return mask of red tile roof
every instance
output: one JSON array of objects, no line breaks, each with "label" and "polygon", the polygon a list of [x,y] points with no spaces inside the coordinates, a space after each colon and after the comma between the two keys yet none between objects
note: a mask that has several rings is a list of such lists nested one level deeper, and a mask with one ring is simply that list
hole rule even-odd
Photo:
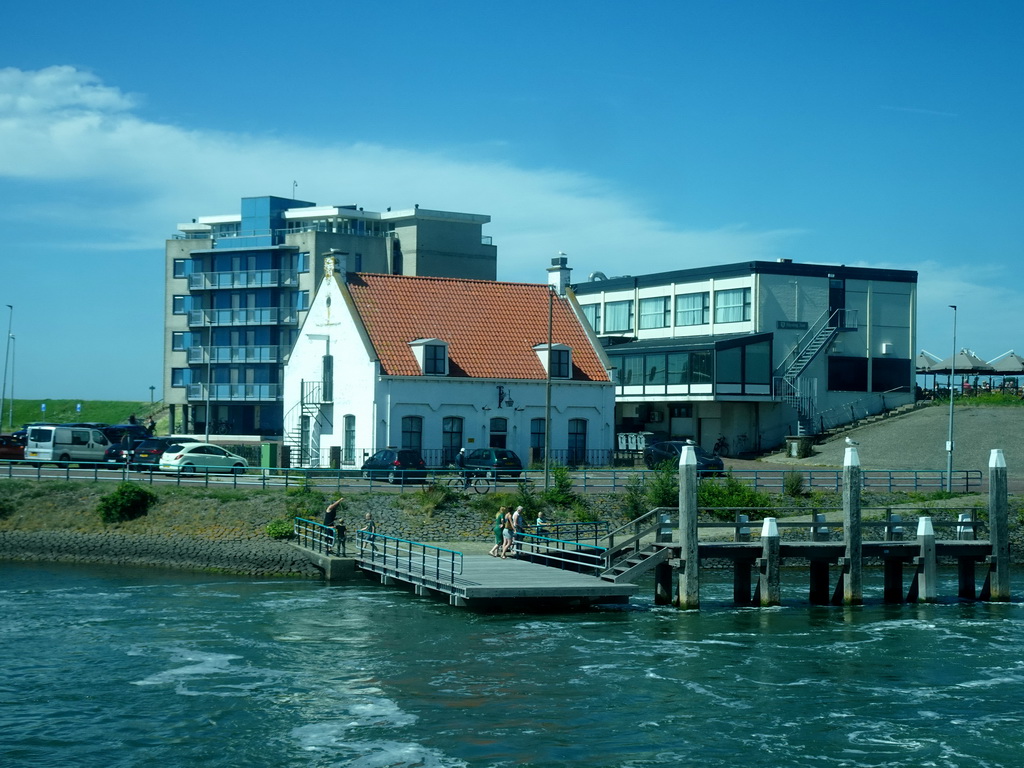
[{"label": "red tile roof", "polygon": [[[445,278],[360,273],[349,276],[348,289],[381,363],[382,373],[389,375],[421,375],[421,371],[409,343],[418,339],[435,338],[448,343],[450,377],[525,379],[545,379],[545,370],[533,346],[547,343],[549,295],[548,285]],[[601,359],[565,297],[554,296],[552,316],[552,342],[572,348],[573,380],[610,381]]]}]

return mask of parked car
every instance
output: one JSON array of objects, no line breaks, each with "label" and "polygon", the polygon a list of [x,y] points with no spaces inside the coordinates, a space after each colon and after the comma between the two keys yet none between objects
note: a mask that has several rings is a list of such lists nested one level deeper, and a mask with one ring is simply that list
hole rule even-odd
[{"label": "parked car", "polygon": [[690,446],[695,449],[698,472],[721,474],[724,470],[724,463],[721,458],[710,453],[701,447],[689,441],[663,441],[648,446],[644,451],[644,461],[648,469],[654,469],[665,462],[669,461],[677,464],[683,447]]},{"label": "parked car", "polygon": [[144,440],[150,437],[148,430],[142,424],[120,424],[118,425],[104,425],[101,429],[108,438],[111,443],[122,442],[126,433],[130,440]]},{"label": "parked car", "polygon": [[501,448],[480,448],[470,450],[465,452],[462,464],[464,468],[472,470],[485,470],[481,472],[473,472],[474,475],[482,475],[495,479],[502,477],[520,478],[522,472],[522,462],[514,451]]},{"label": "parked car", "polygon": [[400,449],[384,449],[374,454],[365,461],[361,468],[364,478],[372,479],[383,478],[392,483],[418,481],[422,482],[426,477],[426,465],[419,452],[414,450]]},{"label": "parked car", "polygon": [[135,468],[133,456],[138,447],[143,441],[136,439],[129,443],[123,442],[112,443],[104,453],[104,462],[109,465],[123,466],[128,461],[130,470]]},{"label": "parked car", "polygon": [[24,460],[24,446],[16,437],[9,435],[0,435],[0,460]]},{"label": "parked car", "polygon": [[180,445],[199,441],[194,438],[180,437],[164,437],[162,438],[149,438],[141,442],[136,449],[133,458],[133,468],[139,471],[154,471],[159,470],[162,457],[170,445]]},{"label": "parked car", "polygon": [[249,464],[246,459],[213,444],[198,442],[176,443],[167,447],[162,456],[159,465],[161,470],[184,473],[207,472],[231,472],[237,474],[244,473]]}]

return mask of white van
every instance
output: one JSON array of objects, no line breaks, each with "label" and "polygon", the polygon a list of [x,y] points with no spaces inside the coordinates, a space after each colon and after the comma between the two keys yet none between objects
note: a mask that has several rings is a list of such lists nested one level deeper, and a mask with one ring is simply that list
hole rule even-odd
[{"label": "white van", "polygon": [[28,428],[25,452],[25,460],[38,462],[47,461],[56,461],[64,464],[75,463],[103,463],[105,450],[112,444],[100,429],[87,427],[51,426],[32,426]]}]

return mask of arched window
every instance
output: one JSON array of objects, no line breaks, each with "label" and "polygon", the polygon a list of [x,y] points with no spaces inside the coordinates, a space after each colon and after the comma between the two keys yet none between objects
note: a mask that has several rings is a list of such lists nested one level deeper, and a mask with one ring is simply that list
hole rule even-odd
[{"label": "arched window", "polygon": [[343,421],[343,453],[342,460],[344,464],[355,464],[356,417],[351,414],[345,414]]},{"label": "arched window", "polygon": [[442,425],[442,460],[444,464],[453,463],[457,454],[463,446],[463,419],[460,417],[444,417]]},{"label": "arched window", "polygon": [[422,453],[422,417],[418,416],[406,416],[401,419],[402,441],[401,445],[402,449],[413,450]]},{"label": "arched window", "polygon": [[568,423],[568,463],[574,466],[586,463],[587,436],[587,421],[584,419],[571,419]]}]

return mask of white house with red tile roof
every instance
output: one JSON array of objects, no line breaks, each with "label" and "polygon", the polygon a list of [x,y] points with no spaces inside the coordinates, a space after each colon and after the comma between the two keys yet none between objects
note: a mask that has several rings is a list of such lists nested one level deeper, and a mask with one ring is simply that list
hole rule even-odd
[{"label": "white house with red tile roof", "polygon": [[614,389],[608,359],[584,320],[576,303],[547,285],[350,272],[328,258],[322,280],[286,366],[284,388],[286,443],[291,446],[293,466],[332,466],[359,467],[367,456],[387,447],[419,450],[430,467],[446,466],[462,448],[498,447],[514,450],[525,464],[543,459],[546,423],[550,412],[550,460],[570,464],[609,464],[614,443]]}]

